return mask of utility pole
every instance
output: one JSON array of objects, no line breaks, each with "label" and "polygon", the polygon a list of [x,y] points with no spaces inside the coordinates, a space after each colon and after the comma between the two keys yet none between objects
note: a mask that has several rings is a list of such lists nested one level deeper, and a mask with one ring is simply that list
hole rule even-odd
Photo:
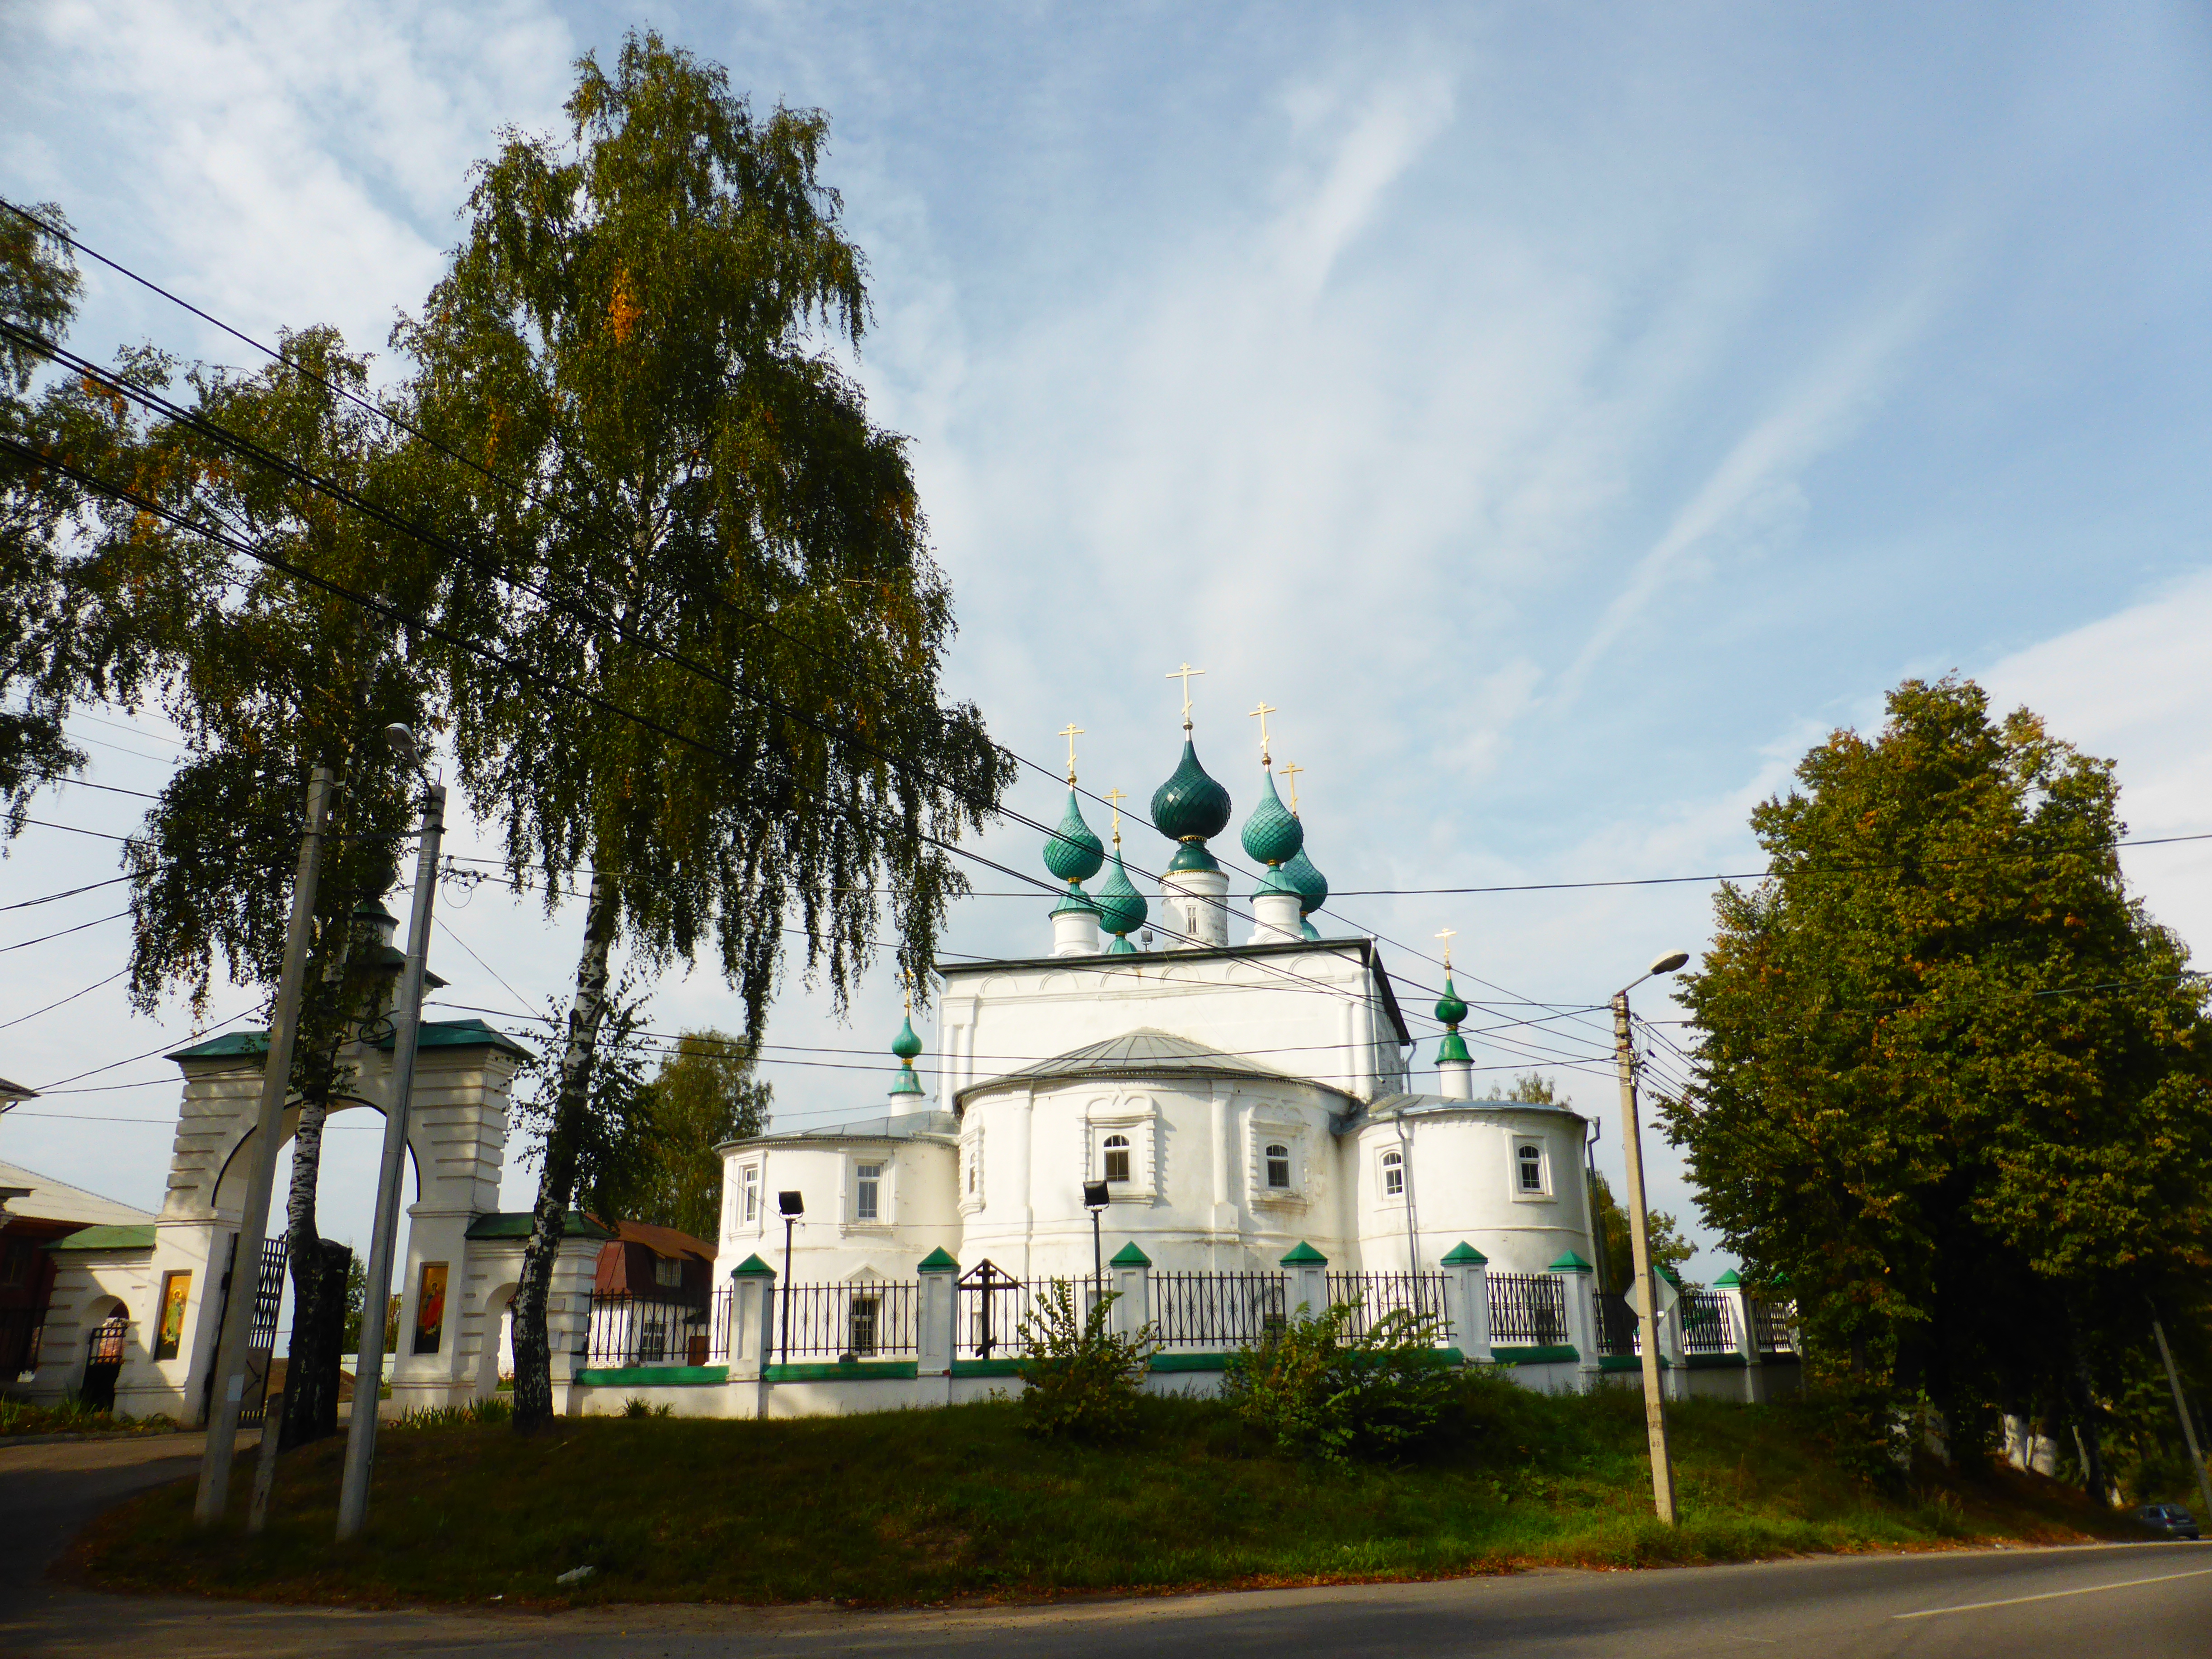
[{"label": "utility pole", "polygon": [[[213,1370],[206,1438],[194,1508],[195,1524],[204,1529],[219,1524],[224,1512],[245,1381],[245,1368],[278,1152],[283,1104],[288,1093],[313,922],[323,836],[328,818],[333,776],[319,765],[312,773],[277,994],[271,1020],[252,1157],[228,1295],[224,1299]],[[272,1435],[264,1416],[264,1439]]]},{"label": "utility pole", "polygon": [[[383,1376],[385,1316],[389,1302],[412,1082],[419,1038],[422,1000],[446,796],[442,785],[428,783],[422,817],[416,876],[410,918],[408,946],[394,1012],[394,1048],[386,1105],[381,1162],[365,1285],[361,1338],[336,1532],[340,1543],[356,1539],[365,1528]],[[417,763],[420,757],[411,734],[395,726],[386,735],[404,763]]]},{"label": "utility pole", "polygon": [[2197,1438],[2194,1425],[2183,1391],[2178,1370],[2160,1322],[2154,1313],[2153,1329],[2173,1396],[2193,1471],[2198,1485],[2205,1518],[2212,1522],[2212,1474],[2209,1474]]},{"label": "utility pole", "polygon": [[[1615,994],[1612,1001],[1624,1123],[1624,1152],[1633,1268],[1640,1291],[1638,1316],[1643,1379],[1656,1514],[1668,1526],[1676,1522],[1676,1498],[1664,1409],[1659,1350],[1660,1301],[1656,1273],[1652,1268],[1628,996],[1630,986]],[[1644,978],[1675,970],[1687,962],[1686,953],[1673,953],[1658,959]]]}]

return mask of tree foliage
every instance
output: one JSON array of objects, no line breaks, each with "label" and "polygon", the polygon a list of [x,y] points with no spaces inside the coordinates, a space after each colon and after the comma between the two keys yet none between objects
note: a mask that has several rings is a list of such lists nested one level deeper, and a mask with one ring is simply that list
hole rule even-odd
[{"label": "tree foliage", "polygon": [[1755,1283],[1786,1278],[1814,1342],[1945,1410],[1956,1443],[1986,1443],[1994,1412],[2058,1400],[2094,1435],[2094,1398],[2111,1398],[2143,1360],[2151,1302],[2199,1309],[2212,1241],[2212,1025],[2182,945],[2128,896],[2113,843],[2123,835],[2112,767],[2059,742],[2026,709],[1994,720],[1978,686],[1947,679],[1898,687],[1878,737],[1839,730],[1802,760],[1796,789],[1755,809],[1752,820],[1772,871],[1759,885],[1721,889],[1712,951],[1683,986],[1698,1033],[1694,1088],[1662,1108],[1671,1134],[1686,1151],[1704,1212]]},{"label": "tree foliage", "polygon": [[624,1160],[619,1179],[605,1180],[591,1188],[585,1206],[605,1219],[626,1218],[670,1227],[709,1241],[719,1235],[723,1167],[716,1146],[762,1133],[768,1121],[773,1086],[755,1076],[755,1050],[740,1037],[712,1029],[682,1033],[650,1080],[640,1085],[634,1109],[641,1130],[636,1154]]},{"label": "tree foliage", "polygon": [[465,236],[426,306],[395,337],[416,362],[419,422],[461,461],[450,477],[477,549],[515,582],[479,586],[481,613],[464,619],[499,655],[453,654],[459,774],[480,815],[502,824],[511,872],[555,890],[589,868],[586,929],[517,1309],[517,1428],[544,1423],[552,1409],[544,1314],[554,1242],[575,1183],[613,951],[658,965],[710,946],[757,1036],[795,919],[806,965],[842,1006],[887,912],[910,977],[927,968],[947,900],[965,889],[946,846],[994,811],[1009,773],[973,708],[941,702],[938,673],[952,629],[949,592],[931,557],[902,441],[876,428],[832,346],[857,347],[866,316],[861,255],[842,233],[838,198],[818,180],[826,118],[782,108],[758,117],[718,68],[634,33],[611,68],[580,58],[567,143],[514,133],[476,173]]}]

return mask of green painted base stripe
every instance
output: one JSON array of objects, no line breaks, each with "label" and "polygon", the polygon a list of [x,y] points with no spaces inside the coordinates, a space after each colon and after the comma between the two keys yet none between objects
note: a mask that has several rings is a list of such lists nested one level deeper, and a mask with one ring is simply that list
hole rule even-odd
[{"label": "green painted base stripe", "polygon": [[877,1360],[850,1362],[807,1362],[764,1365],[763,1375],[769,1382],[801,1382],[912,1379],[919,1375],[915,1361]]},{"label": "green painted base stripe", "polygon": [[727,1380],[727,1365],[709,1366],[642,1366],[580,1370],[574,1374],[574,1382],[588,1386],[694,1386],[724,1384]]},{"label": "green painted base stripe", "polygon": [[[1641,1370],[1641,1358],[1633,1354],[1616,1356],[1601,1356],[1599,1365],[1601,1371],[1627,1372]],[[1662,1354],[1658,1364],[1662,1371],[1672,1369],[1672,1363]]]},{"label": "green painted base stripe", "polygon": [[1686,1355],[1684,1364],[1689,1370],[1742,1368],[1746,1362],[1740,1353],[1710,1353]]},{"label": "green painted base stripe", "polygon": [[1019,1375],[1021,1361],[1011,1358],[969,1359],[956,1359],[952,1362],[951,1375],[955,1376],[1015,1376]]},{"label": "green painted base stripe", "polygon": [[1562,1344],[1540,1346],[1493,1346],[1494,1362],[1500,1364],[1515,1365],[1561,1363],[1578,1363],[1579,1352],[1573,1346]]},{"label": "green painted base stripe", "polygon": [[1224,1370],[1234,1356],[1227,1352],[1176,1351],[1155,1352],[1149,1360],[1149,1370],[1154,1373],[1216,1372]]}]

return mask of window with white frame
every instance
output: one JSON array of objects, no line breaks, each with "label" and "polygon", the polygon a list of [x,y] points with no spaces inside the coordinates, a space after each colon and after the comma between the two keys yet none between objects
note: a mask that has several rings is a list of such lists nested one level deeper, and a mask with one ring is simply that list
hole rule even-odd
[{"label": "window with white frame", "polygon": [[1547,1193],[1542,1144],[1539,1141],[1523,1140],[1516,1143],[1516,1192],[1523,1196],[1541,1196]]},{"label": "window with white frame", "polygon": [[739,1184],[738,1218],[741,1225],[757,1225],[760,1217],[761,1172],[757,1165],[749,1164],[741,1169]]},{"label": "window with white frame", "polygon": [[1103,1179],[1109,1183],[1128,1183],[1131,1180],[1131,1143],[1128,1135],[1117,1132],[1107,1134],[1102,1143],[1102,1162]]},{"label": "window with white frame", "polygon": [[884,1168],[882,1162],[860,1162],[854,1167],[855,1220],[863,1223],[877,1223],[882,1218],[881,1193]]},{"label": "window with white frame", "polygon": [[1279,1141],[1267,1143],[1264,1149],[1265,1178],[1267,1187],[1273,1192],[1288,1192],[1292,1183],[1291,1148],[1287,1143]]},{"label": "window with white frame", "polygon": [[1380,1165],[1382,1195],[1394,1198],[1403,1196],[1405,1175],[1403,1155],[1399,1150],[1386,1150],[1381,1156]]}]

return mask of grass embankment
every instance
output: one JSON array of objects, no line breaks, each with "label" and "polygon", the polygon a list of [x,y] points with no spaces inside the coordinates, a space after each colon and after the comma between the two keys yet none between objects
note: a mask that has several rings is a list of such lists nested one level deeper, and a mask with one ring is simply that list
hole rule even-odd
[{"label": "grass embankment", "polygon": [[94,1408],[71,1398],[50,1406],[0,1398],[0,1440],[15,1436],[62,1434],[149,1434],[175,1432],[178,1425],[164,1414],[137,1419]]},{"label": "grass embankment", "polygon": [[[157,1491],[103,1518],[75,1557],[92,1583],[109,1588],[349,1602],[677,1601],[915,1602],[1077,1591],[1240,1586],[1447,1576],[1533,1563],[1635,1566],[2005,1538],[2044,1540],[2136,1534],[2051,1481],[2005,1473],[1882,1495],[1843,1471],[1800,1409],[1691,1403],[1671,1411],[1685,1519],[1672,1531],[1652,1521],[1640,1399],[1627,1391],[1554,1399],[1486,1382],[1471,1385],[1472,1433],[1457,1450],[1399,1469],[1337,1469],[1283,1460],[1217,1402],[1147,1400],[1134,1438],[1105,1449],[1026,1439],[1011,1405],[787,1422],[596,1419],[564,1421],[529,1439],[498,1425],[397,1430],[381,1435],[370,1538],[351,1549],[331,1541],[343,1442],[323,1442],[283,1458],[270,1530],[258,1540],[191,1529],[189,1485]],[[555,1575],[586,1564],[599,1570],[588,1583],[563,1591]]]}]

